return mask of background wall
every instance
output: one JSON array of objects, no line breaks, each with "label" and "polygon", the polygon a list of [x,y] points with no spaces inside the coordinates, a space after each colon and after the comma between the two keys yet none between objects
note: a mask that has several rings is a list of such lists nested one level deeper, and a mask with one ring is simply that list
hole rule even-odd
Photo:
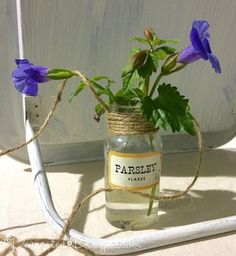
[{"label": "background wall", "polygon": [[[116,86],[120,85],[121,68],[127,63],[127,54],[133,43],[127,39],[136,36],[142,36],[144,27],[152,26],[162,38],[177,38],[182,41],[177,47],[181,49],[189,45],[189,34],[193,19],[201,19],[208,20],[210,24],[211,42],[212,49],[221,62],[222,74],[216,76],[209,62],[200,61],[188,66],[182,71],[171,76],[168,80],[177,86],[190,100],[192,111],[201,124],[205,139],[206,147],[220,146],[234,136],[235,131],[236,97],[235,72],[236,52],[234,48],[236,37],[235,23],[236,19],[236,0],[230,0],[144,0],[67,0],[46,0],[36,1],[21,0],[21,7],[24,55],[35,64],[48,66],[52,68],[76,68],[88,75],[104,74],[116,81]],[[102,146],[101,141],[104,136],[104,121],[98,126],[93,119],[93,110],[95,103],[89,92],[84,92],[70,104],[67,98],[78,82],[74,79],[69,84],[54,118],[40,140],[43,149],[45,161],[65,161],[69,157],[73,160],[77,159],[80,153],[82,160],[99,158],[102,154]],[[5,114],[8,107],[1,108],[1,127],[0,142],[3,146],[12,144],[12,135],[15,142],[22,140],[20,113],[20,98],[12,89],[9,78],[13,66],[13,60],[17,55],[17,38],[15,4],[13,0],[0,2],[1,12],[1,44],[5,44],[5,51],[1,51],[1,60],[6,58],[7,64],[1,61],[0,67],[5,77],[0,81],[1,99],[1,105],[7,106],[10,98],[14,105],[11,116]],[[165,151],[189,150],[196,147],[194,139],[186,135],[171,135],[167,132],[162,132]],[[39,101],[40,121],[44,119],[52,103],[57,87],[57,83],[52,83],[40,85],[40,97],[34,100]],[[55,155],[55,149],[60,153]],[[66,156],[62,160],[61,155]]]},{"label": "background wall", "polygon": [[[25,141],[24,134],[23,111],[21,94],[17,93],[15,89],[12,85],[11,78],[11,73],[15,66],[14,59],[19,56],[18,49],[17,17],[16,14],[16,5],[15,0],[1,0],[0,3],[0,149],[4,148],[13,147],[17,144],[21,143]],[[26,157],[26,150],[24,149],[19,151],[14,155],[21,159]]]}]

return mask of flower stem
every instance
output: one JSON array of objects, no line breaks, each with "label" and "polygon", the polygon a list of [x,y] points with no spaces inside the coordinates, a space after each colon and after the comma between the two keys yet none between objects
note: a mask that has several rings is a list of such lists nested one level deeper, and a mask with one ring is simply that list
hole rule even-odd
[{"label": "flower stem", "polygon": [[144,95],[147,96],[149,91],[149,86],[150,76],[146,76],[145,79],[145,81],[143,91]]},{"label": "flower stem", "polygon": [[103,101],[103,99],[99,97],[99,96],[96,92],[94,88],[92,86],[88,78],[87,78],[80,72],[76,70],[71,71],[77,76],[82,79],[82,81],[86,84],[93,94],[99,103],[100,103],[109,113],[110,109],[107,104]]},{"label": "flower stem", "polygon": [[[154,200],[152,199],[150,199],[149,204],[148,213],[147,211],[147,216],[151,216],[150,215],[152,211],[153,205]],[[151,196],[154,196],[155,194],[157,185],[156,184],[152,187],[151,192]]]},{"label": "flower stem", "polygon": [[[147,216],[151,216],[150,215],[152,211],[153,205],[154,200],[152,199],[150,199],[149,204],[147,215]],[[149,137],[151,148],[152,151],[154,151],[153,140],[153,138],[151,134]],[[155,184],[154,184],[151,190],[151,196],[154,196],[155,194],[157,185]]]},{"label": "flower stem", "polygon": [[156,87],[157,87],[159,82],[163,75],[164,74],[160,73],[154,83],[150,93],[149,96],[152,97],[156,89]]}]

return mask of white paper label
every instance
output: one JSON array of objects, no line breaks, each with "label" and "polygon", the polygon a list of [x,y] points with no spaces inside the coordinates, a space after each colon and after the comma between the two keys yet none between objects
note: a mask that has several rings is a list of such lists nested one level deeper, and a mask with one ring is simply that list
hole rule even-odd
[{"label": "white paper label", "polygon": [[159,151],[144,153],[122,153],[114,151],[110,151],[109,154],[109,173],[108,171],[110,185],[114,187],[124,187],[132,189],[143,189],[151,187],[159,182],[161,159],[161,155]]}]

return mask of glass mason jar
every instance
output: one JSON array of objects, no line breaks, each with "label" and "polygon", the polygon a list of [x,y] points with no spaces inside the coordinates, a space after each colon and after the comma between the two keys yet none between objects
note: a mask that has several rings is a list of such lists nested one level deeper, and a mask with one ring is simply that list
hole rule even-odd
[{"label": "glass mason jar", "polygon": [[[161,141],[158,130],[140,114],[140,107],[112,105],[110,114],[108,112],[108,131],[105,143],[105,186],[109,186],[113,188],[123,188],[131,190],[137,190],[141,192],[150,194],[157,195],[159,191],[159,187],[161,166]],[[126,191],[119,191],[106,192],[106,219],[114,226],[128,230],[141,229],[150,226],[156,222],[158,214],[158,202],[135,195]]]}]

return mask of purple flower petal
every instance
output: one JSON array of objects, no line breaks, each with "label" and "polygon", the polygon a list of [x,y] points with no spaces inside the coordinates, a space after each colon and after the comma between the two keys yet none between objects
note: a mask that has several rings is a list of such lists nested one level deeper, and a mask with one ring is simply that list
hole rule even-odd
[{"label": "purple flower petal", "polygon": [[206,21],[200,20],[196,20],[194,21],[193,22],[192,27],[196,29],[198,33],[200,39],[208,37],[207,38],[211,37],[210,36],[208,31],[209,27],[209,23]]},{"label": "purple flower petal", "polygon": [[207,53],[212,53],[210,46],[209,40],[206,38],[205,37],[202,41],[203,47],[204,47],[204,51]]},{"label": "purple flower petal", "polygon": [[12,79],[17,81],[20,80],[24,79],[26,75],[24,71],[19,69],[17,69],[13,71],[12,74]]},{"label": "purple flower petal", "polygon": [[195,49],[199,51],[203,51],[204,49],[201,41],[198,34],[197,30],[194,28],[193,28],[190,33],[190,38],[192,45]]},{"label": "purple flower petal", "polygon": [[41,66],[34,66],[34,70],[39,74],[38,78],[37,78],[39,83],[43,83],[48,81],[51,80],[47,77],[49,69],[47,67]]},{"label": "purple flower petal", "polygon": [[200,20],[195,20],[192,25],[192,29],[190,33],[190,38],[192,45],[182,51],[179,55],[177,59],[177,62],[186,64],[191,63],[201,58],[205,60],[209,59],[216,73],[220,73],[221,71],[219,62],[216,56],[212,54],[212,53],[209,41],[210,39],[210,35],[208,30],[209,26],[208,22]]},{"label": "purple flower petal", "polygon": [[215,72],[217,73],[221,73],[221,69],[219,61],[215,55],[211,53],[208,55],[208,56],[213,68],[214,68]]},{"label": "purple flower petal", "polygon": [[27,87],[26,85],[22,91],[23,94],[30,96],[37,96],[38,92],[38,88],[37,84],[31,84],[29,87],[27,84]]},{"label": "purple flower petal", "polygon": [[48,81],[49,79],[47,76],[48,72],[48,68],[43,66],[35,66],[32,64],[26,59],[16,59],[17,68],[12,72],[12,79],[16,89],[20,92],[27,95],[32,96],[36,96],[38,92],[38,83],[43,83]]},{"label": "purple flower petal", "polygon": [[191,63],[198,60],[198,59],[202,58],[201,53],[201,52],[196,50],[193,46],[191,46],[187,48],[182,51],[179,55],[177,59],[177,62],[187,64]]},{"label": "purple flower petal", "polygon": [[16,59],[15,61],[17,65],[18,68],[23,70],[27,70],[31,69],[31,65],[27,59],[19,60],[21,59]]}]

